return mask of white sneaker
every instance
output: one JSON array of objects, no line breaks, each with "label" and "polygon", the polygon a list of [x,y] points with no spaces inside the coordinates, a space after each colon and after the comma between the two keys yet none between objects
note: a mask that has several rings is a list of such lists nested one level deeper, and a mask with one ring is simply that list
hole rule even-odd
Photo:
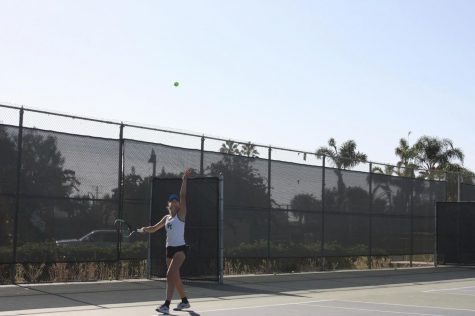
[{"label": "white sneaker", "polygon": [[160,313],[167,314],[169,314],[169,307],[164,304],[156,308],[156,311]]},{"label": "white sneaker", "polygon": [[177,305],[176,310],[181,310],[183,309],[190,308],[190,306],[189,302],[185,303],[183,302],[181,302]]}]

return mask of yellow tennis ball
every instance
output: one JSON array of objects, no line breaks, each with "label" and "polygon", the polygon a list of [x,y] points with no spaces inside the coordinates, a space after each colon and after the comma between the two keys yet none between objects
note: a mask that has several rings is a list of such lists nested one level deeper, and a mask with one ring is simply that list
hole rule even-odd
[{"label": "yellow tennis ball", "polygon": [[175,81],[177,82],[174,82],[174,86],[177,87],[179,86],[179,82]]}]

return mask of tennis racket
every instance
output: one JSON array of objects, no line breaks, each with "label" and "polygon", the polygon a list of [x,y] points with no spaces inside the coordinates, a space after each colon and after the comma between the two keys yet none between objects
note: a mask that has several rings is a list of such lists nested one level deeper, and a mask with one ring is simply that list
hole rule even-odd
[{"label": "tennis racket", "polygon": [[134,233],[139,232],[137,233],[142,233],[144,232],[142,228],[133,228],[128,222],[123,219],[117,219],[114,221],[114,225],[122,232],[125,229],[127,229],[129,233],[128,237],[131,237]]}]

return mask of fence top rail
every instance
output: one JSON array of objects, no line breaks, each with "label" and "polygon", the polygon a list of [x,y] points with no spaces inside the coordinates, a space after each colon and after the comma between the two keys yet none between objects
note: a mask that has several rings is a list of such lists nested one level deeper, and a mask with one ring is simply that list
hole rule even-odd
[{"label": "fence top rail", "polygon": [[239,144],[246,144],[250,143],[255,146],[259,147],[270,148],[276,150],[280,150],[311,155],[315,155],[315,152],[311,152],[303,150],[294,149],[269,145],[260,144],[251,142],[241,141],[236,140],[228,138],[228,139],[219,137],[193,133],[191,132],[179,131],[167,128],[161,128],[134,124],[125,122],[121,122],[109,120],[105,120],[99,119],[83,116],[36,109],[32,108],[28,108],[23,106],[16,106],[12,105],[0,104],[0,107],[21,110],[43,114],[47,115],[51,115],[70,118],[96,122],[120,126],[142,129],[162,132],[181,135],[185,136],[196,137],[219,141],[232,141]]},{"label": "fence top rail", "polygon": [[21,110],[38,113],[42,114],[51,115],[70,118],[74,119],[78,119],[96,122],[101,123],[116,125],[120,125],[121,123],[111,121],[92,118],[83,116],[54,112],[49,111],[30,108],[27,108],[23,106],[19,107],[20,106],[15,106],[0,104],[0,107],[8,108],[12,109]]},{"label": "fence top rail", "polygon": [[[250,143],[257,147],[269,148],[271,150],[279,150],[307,155],[313,155],[319,158],[324,158],[325,156],[316,155],[316,153],[308,151],[277,146],[260,144],[256,143],[214,136],[210,136],[203,134],[198,134],[190,132],[174,130],[170,128],[160,128],[156,127],[109,120],[99,119],[83,116],[63,113],[43,110],[21,106],[10,105],[4,104],[0,104],[0,108],[6,108],[26,111],[49,115],[89,121],[113,125],[162,132],[167,133],[213,140],[218,141],[232,141],[235,143],[244,145]],[[388,166],[398,168],[394,165],[373,161],[367,161],[366,163],[371,165]],[[422,169],[414,168],[416,169],[408,168],[414,171],[422,171]],[[446,172],[446,174],[457,174],[457,172]],[[372,170],[370,170],[371,174]]]}]

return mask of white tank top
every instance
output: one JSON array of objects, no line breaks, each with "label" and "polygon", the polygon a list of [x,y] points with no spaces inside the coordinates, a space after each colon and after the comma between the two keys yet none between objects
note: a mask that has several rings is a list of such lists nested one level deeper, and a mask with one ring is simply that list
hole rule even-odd
[{"label": "white tank top", "polygon": [[166,220],[165,225],[167,234],[166,243],[166,247],[172,246],[173,247],[185,245],[186,243],[184,238],[185,222],[179,219],[177,214],[174,218],[169,214]]}]

